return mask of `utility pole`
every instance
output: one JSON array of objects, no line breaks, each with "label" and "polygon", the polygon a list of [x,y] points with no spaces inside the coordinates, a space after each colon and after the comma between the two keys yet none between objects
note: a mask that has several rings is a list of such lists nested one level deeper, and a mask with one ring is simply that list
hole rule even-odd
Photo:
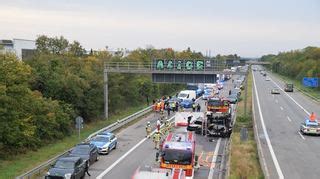
[{"label": "utility pole", "polygon": [[105,65],[104,74],[104,115],[105,119],[108,119],[108,78],[106,66]]}]

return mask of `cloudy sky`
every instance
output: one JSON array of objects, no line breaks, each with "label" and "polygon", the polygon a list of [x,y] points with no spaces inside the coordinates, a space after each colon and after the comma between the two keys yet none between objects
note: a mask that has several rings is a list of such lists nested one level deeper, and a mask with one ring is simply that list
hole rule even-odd
[{"label": "cloudy sky", "polygon": [[246,57],[257,57],[261,55],[294,49],[299,49],[308,46],[320,46],[320,0],[45,0],[0,0],[0,39],[9,39],[16,38],[35,39],[38,35],[43,34],[50,36],[63,36],[70,40],[77,40],[86,48],[101,49],[105,47],[134,49],[140,47],[144,48],[148,45],[152,45],[156,48],[165,48],[169,47],[180,50],[190,47],[194,50],[204,52],[210,49],[211,55],[236,53]]}]

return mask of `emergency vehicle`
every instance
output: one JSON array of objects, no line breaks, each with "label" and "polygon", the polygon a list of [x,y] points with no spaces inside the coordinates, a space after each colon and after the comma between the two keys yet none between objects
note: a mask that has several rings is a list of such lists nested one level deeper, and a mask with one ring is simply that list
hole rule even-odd
[{"label": "emergency vehicle", "polygon": [[143,170],[142,170],[139,168],[138,168],[135,173],[132,177],[132,179],[184,179],[186,178],[185,173],[185,171],[181,169],[168,169],[158,168],[154,168]]},{"label": "emergency vehicle", "polygon": [[207,103],[207,111],[215,112],[228,113],[230,112],[230,101],[228,99],[224,98],[219,98],[213,97],[215,98],[210,98]]},{"label": "emergency vehicle", "polygon": [[181,132],[177,133],[171,133],[166,137],[161,146],[160,156],[160,167],[162,168],[173,169],[183,169],[185,172],[187,177],[192,177],[194,172],[194,168],[198,166],[197,158],[195,155],[195,137],[193,133],[191,132]]}]

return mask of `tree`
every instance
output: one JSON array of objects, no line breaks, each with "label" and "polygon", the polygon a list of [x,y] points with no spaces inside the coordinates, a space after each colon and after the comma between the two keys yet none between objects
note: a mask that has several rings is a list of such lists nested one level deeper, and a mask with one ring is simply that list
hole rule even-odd
[{"label": "tree", "polygon": [[69,44],[68,50],[69,52],[72,56],[76,56],[79,57],[84,55],[85,54],[85,50],[80,44],[78,41],[73,41],[73,43]]}]

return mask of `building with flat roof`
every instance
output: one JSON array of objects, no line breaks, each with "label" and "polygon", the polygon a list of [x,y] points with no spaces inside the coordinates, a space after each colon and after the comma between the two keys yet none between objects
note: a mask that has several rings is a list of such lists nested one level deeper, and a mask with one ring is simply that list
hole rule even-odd
[{"label": "building with flat roof", "polygon": [[8,52],[15,53],[20,60],[22,60],[27,57],[31,55],[35,52],[36,46],[36,44],[34,40],[20,39],[14,39],[12,40],[0,40],[0,45],[1,49],[0,51],[4,52]]}]

